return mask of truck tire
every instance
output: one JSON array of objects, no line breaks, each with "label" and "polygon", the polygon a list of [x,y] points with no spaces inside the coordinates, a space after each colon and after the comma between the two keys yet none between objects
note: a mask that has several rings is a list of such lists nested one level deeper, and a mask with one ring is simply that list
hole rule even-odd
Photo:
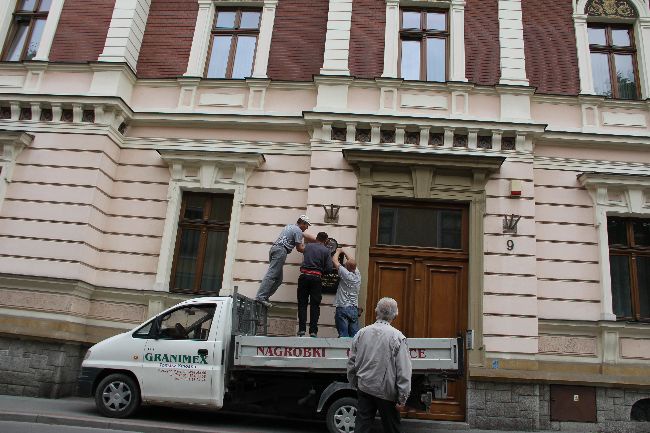
[{"label": "truck tire", "polygon": [[326,415],[326,421],[327,427],[330,433],[354,433],[355,421],[357,410],[357,399],[352,397],[342,397],[332,403],[329,408]]},{"label": "truck tire", "polygon": [[97,387],[95,393],[95,400],[96,406],[100,413],[105,416],[115,418],[126,418],[133,414],[140,406],[140,398],[139,389],[136,383],[130,376],[120,373],[116,373],[108,376],[101,381]]}]

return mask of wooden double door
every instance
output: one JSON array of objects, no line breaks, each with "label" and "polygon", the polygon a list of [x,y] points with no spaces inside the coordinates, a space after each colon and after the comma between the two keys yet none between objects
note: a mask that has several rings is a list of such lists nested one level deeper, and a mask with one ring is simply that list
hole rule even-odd
[{"label": "wooden double door", "polygon": [[[393,324],[409,338],[441,337],[445,338],[463,336],[467,328],[468,208],[464,206],[434,203],[385,201],[375,201],[373,205],[369,269],[366,323],[374,319],[374,306],[381,297],[392,297],[398,302],[399,314]],[[463,375],[449,384],[447,400],[434,402],[428,413],[411,411],[402,415],[415,418],[463,421],[465,417],[466,379]]]}]

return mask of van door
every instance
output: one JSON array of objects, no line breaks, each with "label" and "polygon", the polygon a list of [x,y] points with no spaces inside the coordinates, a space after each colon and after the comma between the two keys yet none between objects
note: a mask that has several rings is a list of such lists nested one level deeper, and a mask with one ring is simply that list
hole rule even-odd
[{"label": "van door", "polygon": [[222,303],[185,305],[162,314],[155,322],[156,330],[146,342],[142,378],[142,396],[144,401],[155,401],[204,404],[215,407],[218,403],[213,395],[213,384],[216,374],[221,374],[221,347],[217,348],[215,342],[216,329]]}]

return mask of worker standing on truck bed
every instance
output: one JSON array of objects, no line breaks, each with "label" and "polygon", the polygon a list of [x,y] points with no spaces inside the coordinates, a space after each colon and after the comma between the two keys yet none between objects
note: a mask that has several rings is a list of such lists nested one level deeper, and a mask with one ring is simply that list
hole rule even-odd
[{"label": "worker standing on truck bed", "polygon": [[347,376],[350,383],[358,390],[358,409],[355,421],[355,433],[369,433],[377,410],[379,410],[384,432],[396,433],[401,431],[398,408],[404,407],[410,393],[412,365],[405,336],[390,324],[398,314],[397,301],[386,297],[379,300],[375,310],[377,319],[375,323],[361,329],[352,341],[347,367]]},{"label": "worker standing on truck bed", "polygon": [[[359,318],[358,299],[361,283],[361,276],[353,256],[349,255],[341,249],[338,249],[333,257],[334,261],[333,263],[339,277],[339,281],[334,304],[335,308],[335,323],[339,338],[346,337],[354,337],[359,329]],[[340,259],[341,254],[345,257],[345,262],[341,264]]]},{"label": "worker standing on truck bed", "polygon": [[261,283],[256,296],[256,300],[268,307],[272,306],[268,299],[277,291],[283,280],[283,268],[288,254],[295,248],[302,253],[305,247],[304,242],[315,242],[315,236],[304,233],[310,225],[310,219],[305,215],[300,215],[296,223],[285,226],[278,237],[269,250],[269,267]]},{"label": "worker standing on truck bed", "polygon": [[306,330],[307,308],[308,303],[310,307],[310,312],[309,333],[311,337],[317,337],[318,329],[318,322],[320,314],[320,304],[322,297],[322,274],[332,272],[333,262],[330,249],[324,245],[328,239],[327,233],[323,232],[319,232],[316,237],[316,242],[305,245],[303,253],[303,259],[298,280],[297,298],[298,304],[298,336],[304,336]]}]

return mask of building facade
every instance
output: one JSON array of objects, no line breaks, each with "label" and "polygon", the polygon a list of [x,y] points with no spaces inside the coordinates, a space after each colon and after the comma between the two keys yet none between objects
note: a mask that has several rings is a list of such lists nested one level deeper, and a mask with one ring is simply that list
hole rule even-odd
[{"label": "building facade", "polygon": [[[371,308],[382,295],[395,297],[401,308],[396,324],[408,337],[463,337],[465,367],[444,401],[435,401],[428,412],[408,412],[407,417],[464,422],[478,428],[647,431],[650,418],[650,135],[650,9],[647,0],[135,0],[10,0],[0,3],[0,366],[0,393],[55,397],[72,394],[84,350],[96,341],[129,329],[186,297],[240,292],[253,297],[266,270],[269,247],[283,226],[305,212],[312,220],[311,232],[325,231],[358,259],[363,281],[360,299],[364,324],[372,321]],[[270,332],[279,336],[296,334],[296,288],[301,255],[293,251],[285,266],[284,283],[272,301]],[[324,296],[320,336],[335,336],[331,292]]]}]

